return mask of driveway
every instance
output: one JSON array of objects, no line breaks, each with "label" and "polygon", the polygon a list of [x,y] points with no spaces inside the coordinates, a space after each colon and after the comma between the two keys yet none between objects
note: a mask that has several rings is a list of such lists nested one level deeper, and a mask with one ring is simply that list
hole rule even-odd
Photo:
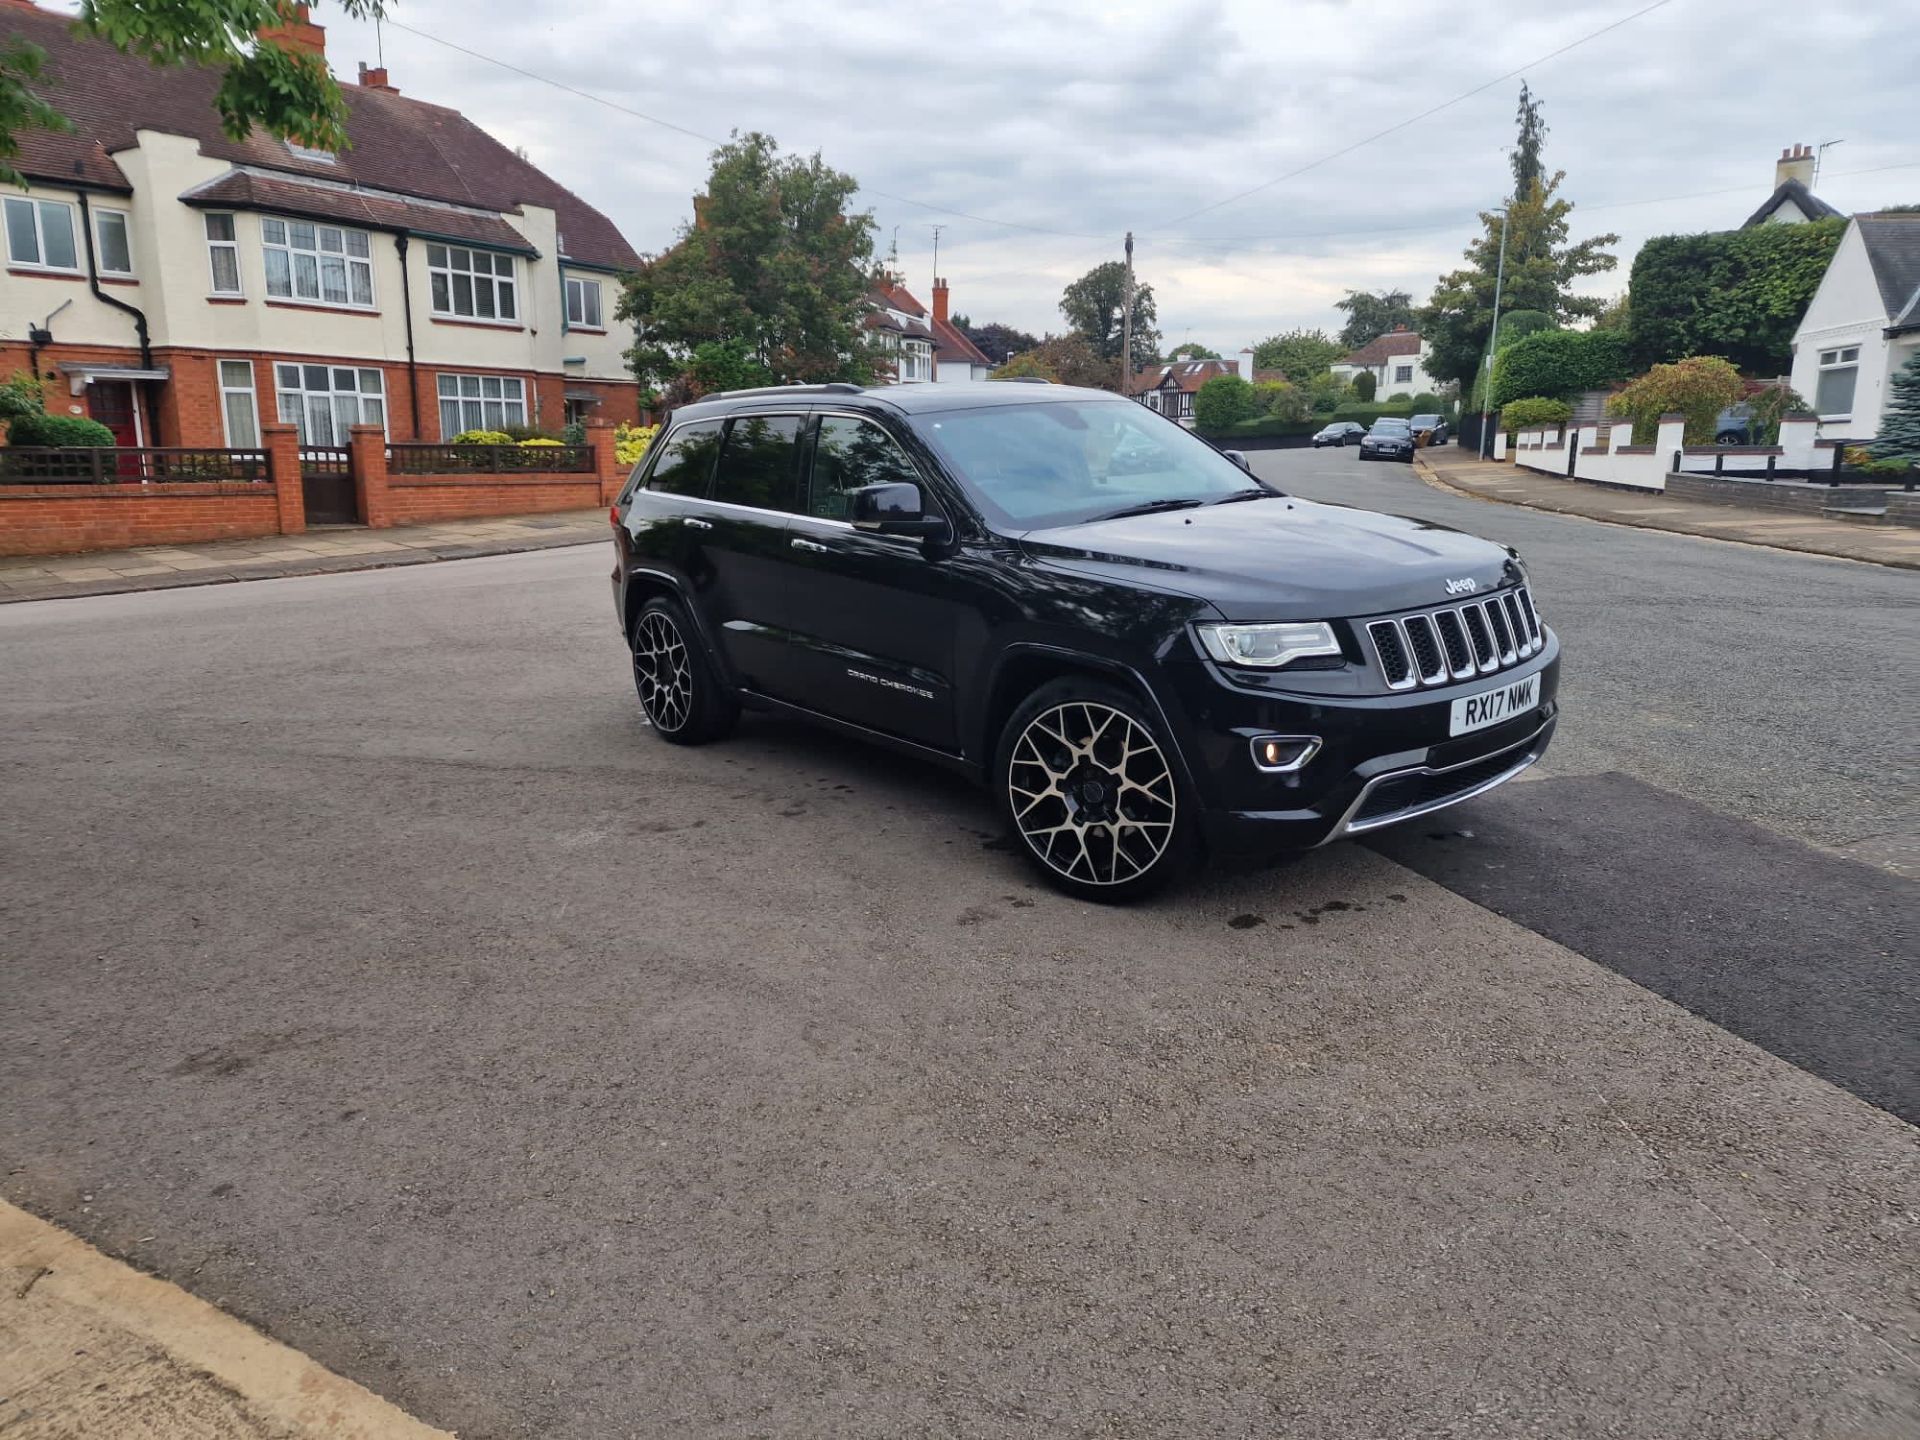
[{"label": "driveway", "polygon": [[1472,505],[1332,451],[1262,457],[1301,492],[1348,495],[1522,539],[1569,653],[1562,738],[1537,777],[1380,842],[1203,883],[1151,909],[1104,910],[1039,889],[998,840],[984,799],[943,774],[786,724],[750,718],[729,744],[692,752],[662,745],[639,724],[597,548],[0,609],[7,823],[0,835],[0,1191],[465,1437],[680,1435],[1894,1436],[1920,1428],[1920,1312],[1910,1286],[1920,1186],[1914,1115],[1911,820],[1891,791],[1898,642],[1912,643],[1912,577]]}]

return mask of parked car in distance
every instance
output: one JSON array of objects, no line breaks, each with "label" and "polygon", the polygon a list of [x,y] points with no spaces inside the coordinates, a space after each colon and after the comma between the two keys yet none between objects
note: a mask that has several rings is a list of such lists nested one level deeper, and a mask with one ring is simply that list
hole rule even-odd
[{"label": "parked car in distance", "polygon": [[1415,447],[1412,428],[1408,420],[1391,417],[1379,417],[1367,432],[1360,445],[1361,460],[1384,458],[1410,461]]},{"label": "parked car in distance", "polygon": [[1364,427],[1354,422],[1334,422],[1324,427],[1312,436],[1311,442],[1315,449],[1328,445],[1343,446],[1359,443],[1366,432]]},{"label": "parked car in distance", "polygon": [[1721,411],[1715,422],[1715,443],[1721,445],[1746,445],[1752,443],[1752,426],[1753,412],[1750,406],[1744,403],[1737,403]]},{"label": "parked car in distance", "polygon": [[1437,414],[1414,415],[1409,423],[1417,445],[1445,446],[1449,435],[1444,417]]},{"label": "parked car in distance", "polygon": [[[645,714],[659,740],[692,745],[725,737],[745,708],[801,718],[953,769],[989,787],[1016,850],[1057,888],[1090,900],[1144,896],[1207,857],[1263,856],[1372,831],[1471,798],[1511,778],[1540,758],[1556,726],[1559,641],[1534,610],[1527,572],[1514,550],[1439,525],[1288,497],[1174,422],[1106,391],[983,383],[866,388],[837,384],[729,392],[673,412],[614,506],[613,596]],[[939,807],[931,805],[886,843],[936,849]],[[857,874],[858,856],[818,859]]]}]

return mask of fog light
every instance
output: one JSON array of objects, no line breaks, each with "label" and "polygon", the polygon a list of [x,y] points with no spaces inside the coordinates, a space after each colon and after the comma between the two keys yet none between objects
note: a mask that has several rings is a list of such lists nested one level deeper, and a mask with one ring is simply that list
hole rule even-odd
[{"label": "fog light", "polygon": [[1272,773],[1290,773],[1298,771],[1316,754],[1322,744],[1318,737],[1298,736],[1261,736],[1253,739],[1251,743],[1254,762],[1259,769]]}]

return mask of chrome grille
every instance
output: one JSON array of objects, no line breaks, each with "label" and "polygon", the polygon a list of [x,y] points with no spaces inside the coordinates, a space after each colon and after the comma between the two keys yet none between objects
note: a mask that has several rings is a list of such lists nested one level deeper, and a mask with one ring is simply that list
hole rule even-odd
[{"label": "chrome grille", "polygon": [[1545,641],[1528,589],[1522,585],[1487,597],[1431,610],[1367,622],[1365,628],[1391,691],[1442,685],[1504,670],[1537,654]]}]

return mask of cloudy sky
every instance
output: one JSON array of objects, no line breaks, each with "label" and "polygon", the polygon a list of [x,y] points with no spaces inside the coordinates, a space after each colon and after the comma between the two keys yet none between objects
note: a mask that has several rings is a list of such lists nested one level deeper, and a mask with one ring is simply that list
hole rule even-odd
[{"label": "cloudy sky", "polygon": [[[1631,253],[1647,235],[1735,227],[1769,192],[1782,146],[1831,141],[1817,193],[1845,211],[1920,199],[1919,28],[1903,3],[1836,0],[1819,7],[1755,0],[1633,0],[1562,0],[1549,4],[1446,0],[1089,0],[802,4],[752,0],[646,7],[619,0],[530,5],[510,0],[394,0],[381,40],[393,81],[406,93],[458,107],[610,214],[642,252],[670,245],[707,173],[711,138],[757,127],[858,177],[885,246],[895,237],[910,286],[927,299],[936,226],[956,310],[1036,331],[1058,328],[1061,287],[1136,234],[1138,274],[1154,286],[1167,345],[1191,338],[1228,354],[1281,328],[1338,323],[1331,304],[1348,287],[1407,289],[1423,300],[1505,186],[1519,71],[1546,102],[1549,166],[1566,169],[1577,235],[1617,230],[1621,270],[1590,283],[1601,294],[1624,290]],[[320,3],[331,63],[344,79],[376,55],[373,30]]]}]

